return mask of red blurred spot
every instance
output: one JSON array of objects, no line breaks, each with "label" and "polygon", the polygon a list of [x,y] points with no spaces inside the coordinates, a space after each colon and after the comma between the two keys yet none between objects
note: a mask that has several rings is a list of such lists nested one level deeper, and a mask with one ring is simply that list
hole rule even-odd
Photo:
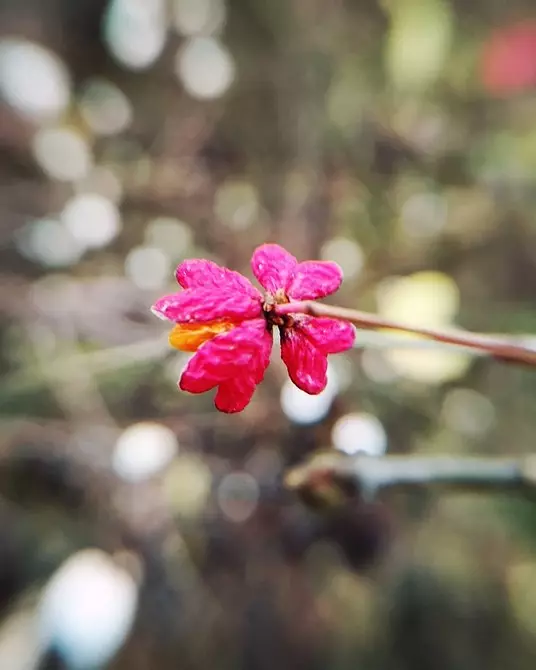
[{"label": "red blurred spot", "polygon": [[495,31],[484,45],[481,63],[481,80],[484,87],[488,92],[494,95],[503,96],[519,92],[536,85],[536,21],[524,21]]}]

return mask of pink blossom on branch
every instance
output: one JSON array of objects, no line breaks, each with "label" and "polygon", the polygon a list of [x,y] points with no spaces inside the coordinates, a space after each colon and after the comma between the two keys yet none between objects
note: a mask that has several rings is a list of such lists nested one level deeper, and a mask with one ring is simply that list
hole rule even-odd
[{"label": "pink blossom on branch", "polygon": [[272,330],[277,326],[281,337],[281,357],[294,384],[309,394],[319,394],[326,386],[327,355],[344,351],[352,346],[355,335],[354,327],[345,321],[324,317],[314,317],[303,314],[277,314],[277,306],[294,302],[322,298],[336,291],[342,282],[342,271],[336,263],[323,261],[299,261],[279,245],[265,244],[255,250],[251,262],[253,273],[263,288],[264,293],[254,287],[248,279],[239,273],[202,259],[185,260],[177,269],[176,278],[183,291],[159,299],[152,308],[155,315],[176,323],[170,334],[170,343],[178,349],[196,352],[187,365],[179,381],[180,389],[193,393],[202,393],[217,387],[215,405],[221,411],[229,413],[241,411],[247,406],[269,363],[272,346]]}]

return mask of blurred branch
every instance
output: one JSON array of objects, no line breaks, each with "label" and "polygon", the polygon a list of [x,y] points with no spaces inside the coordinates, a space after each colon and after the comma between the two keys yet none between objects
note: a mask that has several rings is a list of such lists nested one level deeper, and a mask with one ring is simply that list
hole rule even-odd
[{"label": "blurred branch", "polygon": [[29,366],[4,378],[3,383],[4,393],[20,393],[47,385],[52,377],[59,379],[70,378],[80,369],[90,369],[94,375],[100,375],[112,372],[134,365],[138,366],[143,363],[162,359],[169,350],[167,337],[158,337],[130,344],[84,353],[74,353],[42,362],[33,366]]},{"label": "blurred branch", "polygon": [[377,458],[363,455],[347,456],[334,452],[325,452],[314,457],[308,462],[289,471],[286,476],[285,483],[287,487],[298,492],[305,500],[315,506],[337,506],[349,498],[357,496],[367,499],[373,498],[378,493],[389,489],[442,488],[478,492],[502,492],[508,490],[536,496],[536,457],[532,456],[516,459],[438,456],[389,456]]}]

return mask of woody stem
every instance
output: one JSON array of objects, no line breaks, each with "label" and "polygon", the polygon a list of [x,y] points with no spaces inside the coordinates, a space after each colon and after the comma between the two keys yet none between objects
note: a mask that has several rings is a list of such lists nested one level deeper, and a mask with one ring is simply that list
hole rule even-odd
[{"label": "woody stem", "polygon": [[407,325],[381,317],[371,313],[308,301],[302,301],[276,305],[275,312],[280,315],[301,313],[312,316],[333,318],[347,321],[363,329],[388,329],[418,335],[428,339],[451,345],[464,347],[487,353],[506,362],[533,366],[536,365],[536,351],[523,346],[495,339],[484,335],[455,330],[444,331]]}]

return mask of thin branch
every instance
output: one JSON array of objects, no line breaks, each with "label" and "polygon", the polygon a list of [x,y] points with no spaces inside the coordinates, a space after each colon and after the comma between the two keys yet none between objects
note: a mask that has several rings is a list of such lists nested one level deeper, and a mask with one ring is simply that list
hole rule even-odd
[{"label": "thin branch", "polygon": [[285,479],[285,486],[300,493],[310,502],[336,505],[356,496],[368,499],[375,497],[377,493],[390,489],[411,489],[433,487],[479,492],[513,491],[536,496],[536,456],[528,456],[520,459],[437,456],[396,456],[372,457],[363,455],[345,456],[333,450],[318,455],[308,462],[289,471]]},{"label": "thin branch", "polygon": [[277,313],[281,315],[300,313],[320,317],[327,317],[344,320],[364,329],[381,329],[394,330],[420,336],[434,341],[487,353],[506,362],[532,366],[536,365],[536,350],[524,346],[482,335],[459,330],[450,330],[444,331],[408,325],[387,319],[371,313],[309,301],[293,302],[276,306]]},{"label": "thin branch", "polygon": [[[398,333],[368,330],[362,329],[354,344],[354,349],[397,350],[456,352],[478,357],[486,357],[492,355],[488,352],[466,347],[461,345],[454,347],[450,344],[429,339],[401,337]],[[523,335],[512,335],[500,333],[487,334],[487,337],[516,346],[532,349],[531,340],[536,340],[533,336],[527,334]]]}]

